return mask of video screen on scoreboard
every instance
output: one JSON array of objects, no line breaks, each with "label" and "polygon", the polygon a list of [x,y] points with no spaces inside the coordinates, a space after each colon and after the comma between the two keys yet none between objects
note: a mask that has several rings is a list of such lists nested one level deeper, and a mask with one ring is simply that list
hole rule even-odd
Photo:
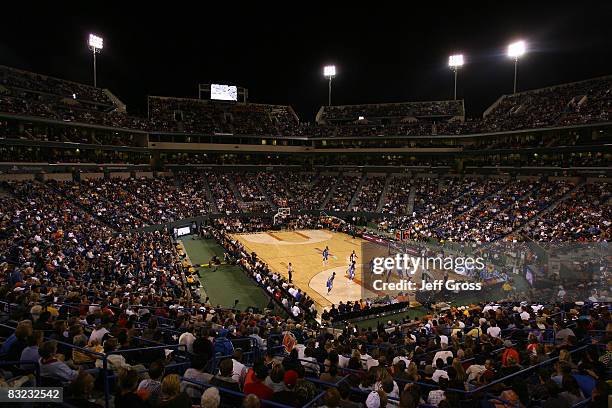
[{"label": "video screen on scoreboard", "polygon": [[187,227],[182,227],[176,228],[174,229],[175,233],[175,236],[179,237],[185,235],[187,235],[191,233],[191,230],[189,226],[185,226]]},{"label": "video screen on scoreboard", "polygon": [[215,100],[236,101],[238,95],[236,86],[225,85],[219,84],[211,84],[211,99]]}]

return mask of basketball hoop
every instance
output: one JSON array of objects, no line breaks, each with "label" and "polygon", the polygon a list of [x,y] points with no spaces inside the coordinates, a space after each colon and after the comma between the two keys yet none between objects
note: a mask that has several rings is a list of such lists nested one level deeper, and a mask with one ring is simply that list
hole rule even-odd
[{"label": "basketball hoop", "polygon": [[276,225],[280,223],[286,217],[290,215],[290,208],[288,207],[279,207],[277,211],[273,218],[273,224]]}]

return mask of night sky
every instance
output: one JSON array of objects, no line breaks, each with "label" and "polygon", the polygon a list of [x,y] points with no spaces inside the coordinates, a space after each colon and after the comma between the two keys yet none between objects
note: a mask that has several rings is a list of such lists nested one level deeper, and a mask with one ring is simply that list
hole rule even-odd
[{"label": "night sky", "polygon": [[[448,55],[459,51],[465,55],[467,65],[459,72],[458,97],[465,98],[468,116],[477,116],[499,96],[512,90],[513,62],[505,56],[507,44],[519,38],[528,41],[528,53],[519,63],[519,90],[612,74],[612,1],[547,2],[534,0],[530,2],[419,2],[385,2],[386,7],[371,6],[382,2],[297,2],[214,2],[228,5],[222,8],[203,2],[142,2],[140,9],[128,10],[124,2],[88,2],[91,6],[61,6],[62,2],[47,2],[39,6],[25,5],[10,13],[4,10],[0,30],[0,64],[12,66],[86,83],[92,83],[92,57],[85,44],[90,31],[104,36],[104,48],[98,60],[98,85],[112,91],[127,104],[131,113],[146,115],[146,94],[197,98],[197,84],[216,82],[235,84],[249,88],[251,102],[291,104],[303,121],[312,121],[319,106],[327,103],[327,83],[322,74],[322,66],[335,63],[338,72],[333,88],[333,104],[368,103],[452,99],[453,74],[447,66]],[[424,4],[431,4],[431,8],[419,8]]]}]

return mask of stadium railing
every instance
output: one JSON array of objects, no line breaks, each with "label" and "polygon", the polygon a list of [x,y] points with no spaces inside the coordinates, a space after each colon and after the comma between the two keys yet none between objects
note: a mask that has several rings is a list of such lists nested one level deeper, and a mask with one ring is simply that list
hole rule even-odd
[{"label": "stadium railing", "polygon": [[[242,352],[242,362],[246,365],[253,364],[256,360],[262,356],[263,352],[259,347],[255,339],[248,337],[240,337],[242,338],[229,339],[234,347],[234,350],[240,349]],[[217,370],[219,363],[223,360],[227,358],[233,358],[233,355],[222,355],[216,354],[212,356],[210,366],[212,371]],[[246,343],[249,347],[248,351],[244,351],[244,349],[239,346]]]},{"label": "stadium railing", "polygon": [[[37,385],[40,381],[40,365],[39,361],[25,360],[13,361],[9,361],[3,360],[2,356],[0,356],[0,368],[17,368],[20,370],[25,370],[22,372],[29,372],[33,374]],[[4,381],[8,383],[14,378],[5,378]],[[23,366],[27,366],[28,368],[23,369]]]},{"label": "stadium railing", "polygon": [[357,311],[346,312],[338,315],[332,320],[332,325],[337,325],[340,323],[352,322],[365,320],[373,318],[383,317],[392,314],[396,314],[410,310],[409,306],[409,302],[400,302],[398,303],[392,303],[380,306],[374,306],[370,308]]}]

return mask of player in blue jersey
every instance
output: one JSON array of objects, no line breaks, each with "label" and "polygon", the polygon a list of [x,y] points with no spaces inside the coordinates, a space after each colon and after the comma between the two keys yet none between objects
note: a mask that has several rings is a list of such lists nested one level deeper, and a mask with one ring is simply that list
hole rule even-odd
[{"label": "player in blue jersey", "polygon": [[327,264],[329,257],[329,250],[328,246],[326,246],[322,253],[323,259],[323,263],[326,264]]},{"label": "player in blue jersey", "polygon": [[347,269],[348,275],[348,279],[353,282],[355,275],[356,264],[355,261],[352,261],[349,266],[348,271]]},{"label": "player in blue jersey", "polygon": [[332,272],[332,274],[328,279],[326,285],[328,290],[327,294],[329,294],[331,291],[333,287],[333,283],[335,276],[335,272]]}]

